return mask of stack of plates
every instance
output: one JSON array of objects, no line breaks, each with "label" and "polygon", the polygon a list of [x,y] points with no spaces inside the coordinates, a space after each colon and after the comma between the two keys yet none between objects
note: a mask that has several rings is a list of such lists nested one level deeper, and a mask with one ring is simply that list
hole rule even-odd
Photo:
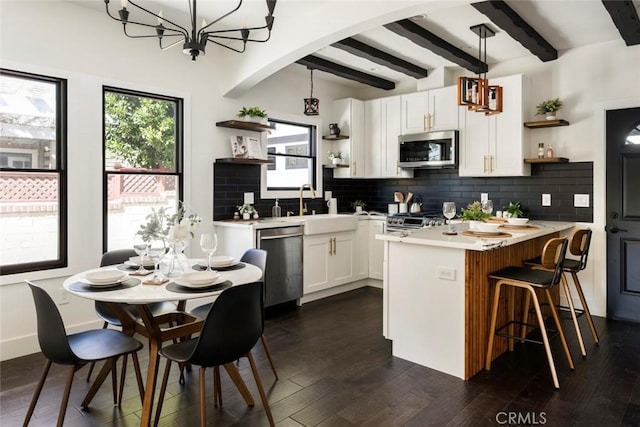
[{"label": "stack of plates", "polygon": [[[139,267],[141,263],[141,258],[140,256],[136,256],[134,257],[130,257],[129,260],[124,263],[126,265],[132,266]],[[153,267],[154,263],[152,259],[148,257],[144,257],[144,259],[141,264],[145,267]]]},{"label": "stack of plates", "polygon": [[222,277],[217,271],[213,270],[209,271],[198,271],[190,272],[183,274],[180,278],[175,279],[175,283],[181,286],[193,288],[199,288],[212,286],[223,281]]},{"label": "stack of plates", "polygon": [[[211,268],[219,268],[230,267],[237,264],[238,262],[234,257],[230,256],[211,256]],[[206,267],[207,265],[207,259],[205,259],[199,264]]]},{"label": "stack of plates", "polygon": [[119,284],[126,279],[127,273],[116,269],[109,269],[105,270],[99,270],[91,272],[87,272],[81,280],[82,281],[88,284],[92,287],[106,287],[115,286]]}]

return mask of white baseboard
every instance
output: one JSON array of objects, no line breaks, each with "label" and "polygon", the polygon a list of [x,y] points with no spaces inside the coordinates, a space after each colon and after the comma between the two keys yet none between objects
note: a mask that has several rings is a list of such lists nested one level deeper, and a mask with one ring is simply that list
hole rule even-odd
[{"label": "white baseboard", "polygon": [[310,294],[304,295],[300,300],[300,305],[306,303],[320,299],[326,298],[332,296],[367,286],[382,288],[382,281],[373,279],[364,279],[358,281],[315,292]]}]

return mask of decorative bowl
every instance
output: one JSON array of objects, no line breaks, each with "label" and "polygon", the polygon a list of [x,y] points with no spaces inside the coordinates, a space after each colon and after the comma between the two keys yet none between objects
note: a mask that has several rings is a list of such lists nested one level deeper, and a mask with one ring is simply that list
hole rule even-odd
[{"label": "decorative bowl", "polygon": [[110,269],[106,270],[99,270],[91,272],[87,272],[84,277],[90,282],[99,284],[104,283],[113,283],[117,282],[123,278],[127,274],[126,272],[114,269]]},{"label": "decorative bowl", "polygon": [[[230,266],[235,262],[235,258],[231,256],[212,256],[211,259],[211,266],[220,267],[226,267]],[[205,262],[206,264],[206,259]]]},{"label": "decorative bowl", "polygon": [[499,227],[502,225],[499,223],[482,222],[478,222],[475,226],[475,230],[483,232],[497,232]]},{"label": "decorative bowl", "polygon": [[513,225],[525,225],[529,220],[529,218],[507,218],[507,220],[508,224]]}]

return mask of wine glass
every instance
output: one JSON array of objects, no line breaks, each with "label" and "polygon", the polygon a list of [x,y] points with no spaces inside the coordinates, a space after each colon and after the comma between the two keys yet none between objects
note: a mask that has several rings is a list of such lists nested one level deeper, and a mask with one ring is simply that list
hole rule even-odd
[{"label": "wine glass", "polygon": [[442,210],[443,214],[448,220],[449,227],[447,231],[442,234],[453,235],[457,234],[453,227],[451,223],[451,219],[453,219],[456,215],[456,207],[455,202],[444,202]]},{"label": "wine glass", "polygon": [[160,261],[166,253],[167,248],[166,247],[164,240],[160,239],[153,239],[149,242],[149,246],[147,251],[150,258],[153,262],[154,270],[154,277],[155,279]]},{"label": "wine glass", "polygon": [[481,203],[481,208],[484,213],[491,214],[493,210],[493,205],[491,200],[486,200]]},{"label": "wine glass", "polygon": [[149,244],[149,240],[144,237],[141,234],[137,233],[134,236],[133,247],[136,253],[139,257],[139,267],[134,273],[142,274],[147,272],[146,271],[143,265],[144,265],[144,261],[148,254]]},{"label": "wine glass", "polygon": [[200,238],[200,246],[203,252],[207,254],[208,259],[207,260],[207,271],[211,271],[211,257],[215,252],[217,248],[217,234],[213,233],[203,233]]}]

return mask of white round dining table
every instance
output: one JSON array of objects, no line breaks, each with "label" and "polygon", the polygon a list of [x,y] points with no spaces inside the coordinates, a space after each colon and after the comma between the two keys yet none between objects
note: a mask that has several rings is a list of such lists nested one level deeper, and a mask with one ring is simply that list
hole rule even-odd
[{"label": "white round dining table", "polygon": [[[199,298],[213,297],[219,295],[224,289],[207,290],[195,288],[192,292],[187,288],[180,288],[180,292],[175,292],[167,288],[176,277],[162,284],[143,284],[144,280],[149,280],[153,275],[138,277],[132,276],[123,282],[122,286],[111,289],[97,289],[93,291],[89,286],[81,286],[88,272],[118,268],[117,266],[108,266],[80,272],[66,279],[63,283],[63,287],[72,294],[79,297],[108,303],[121,320],[123,332],[132,335],[137,332],[149,339],[149,362],[141,415],[140,426],[149,426],[151,423],[159,360],[158,352],[164,341],[179,339],[190,336],[199,332],[203,321],[184,312],[186,301]],[[262,280],[262,270],[252,264],[242,263],[242,267],[218,270],[221,281],[228,281],[234,286]],[[223,365],[247,404],[252,406],[255,402],[234,363]],[[178,312],[154,317],[146,304],[164,301],[178,301]],[[83,408],[87,407],[101,385],[111,372],[111,364],[105,364],[81,404]],[[140,316],[139,320],[122,307],[123,303],[136,305]],[[189,265],[194,266],[199,260],[189,260]],[[161,328],[165,324],[170,324],[169,328]],[[133,282],[138,279],[140,283]]]}]

